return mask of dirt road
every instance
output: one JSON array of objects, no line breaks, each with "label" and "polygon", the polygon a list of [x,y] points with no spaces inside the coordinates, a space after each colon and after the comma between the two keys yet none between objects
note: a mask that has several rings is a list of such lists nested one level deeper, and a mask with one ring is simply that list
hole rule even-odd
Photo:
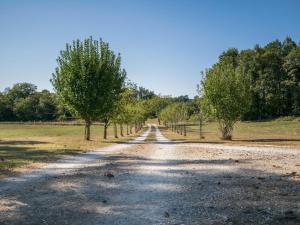
[{"label": "dirt road", "polygon": [[[168,140],[161,134],[157,127],[153,126],[147,132],[135,141],[116,145],[93,152],[74,157],[69,157],[46,167],[21,176],[0,180],[0,224],[122,224],[126,225],[159,224],[300,224],[300,150],[272,148],[225,146],[221,145],[176,143]],[[157,141],[146,141],[148,136],[154,136]]]}]

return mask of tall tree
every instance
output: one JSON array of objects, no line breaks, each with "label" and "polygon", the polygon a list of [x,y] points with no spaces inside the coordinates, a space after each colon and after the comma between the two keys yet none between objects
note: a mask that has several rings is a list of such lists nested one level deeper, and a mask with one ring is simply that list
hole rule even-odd
[{"label": "tall tree", "polygon": [[249,81],[244,75],[244,71],[236,66],[233,62],[231,57],[229,58],[223,58],[220,63],[214,65],[211,69],[207,70],[206,75],[203,82],[203,94],[204,100],[203,102],[207,112],[212,115],[216,118],[219,124],[220,130],[222,134],[222,139],[231,139],[234,125],[249,108],[250,102]]},{"label": "tall tree", "polygon": [[6,94],[8,98],[12,103],[13,104],[17,101],[21,99],[24,99],[31,95],[33,95],[37,90],[37,86],[33,84],[24,82],[25,83],[20,83],[14,84],[12,88],[7,88],[5,91]]},{"label": "tall tree", "polygon": [[51,81],[58,95],[59,100],[71,111],[74,116],[81,118],[85,121],[85,139],[90,141],[90,128],[92,121],[100,117],[105,117],[110,111],[116,98],[117,99],[125,77],[125,74],[120,69],[121,60],[120,55],[116,56],[109,48],[109,45],[101,40],[99,41],[93,40],[91,36],[90,38],[83,41],[77,40],[70,44],[66,44],[66,49],[60,52],[60,55],[57,60],[58,65]]},{"label": "tall tree", "polygon": [[102,89],[102,96],[98,99],[97,103],[98,109],[100,113],[100,118],[104,123],[104,131],[103,138],[107,140],[107,133],[108,127],[110,122],[113,117],[119,102],[122,96],[121,95],[124,90],[126,74],[126,71],[121,69],[121,58],[120,54],[116,55],[114,53],[109,47],[108,43],[102,43],[101,48],[101,52],[104,53],[102,59],[101,74],[103,75],[101,79],[100,87],[98,87]]}]

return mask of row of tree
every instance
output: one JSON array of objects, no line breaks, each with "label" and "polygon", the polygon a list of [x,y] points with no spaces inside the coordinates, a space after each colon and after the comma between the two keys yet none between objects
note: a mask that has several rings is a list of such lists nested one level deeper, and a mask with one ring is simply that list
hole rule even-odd
[{"label": "row of tree", "polygon": [[39,92],[34,84],[22,83],[15,84],[12,88],[8,88],[2,93],[0,93],[0,121],[45,121],[72,118],[73,119],[82,119],[85,123],[85,139],[90,141],[90,130],[91,124],[95,121],[101,121],[104,125],[104,139],[107,139],[107,129],[110,124],[113,124],[115,137],[118,137],[117,124],[120,124],[120,135],[124,136],[123,125],[127,126],[127,134],[132,133],[133,128],[137,132],[142,126],[147,118],[158,113],[156,101],[154,92],[127,81],[125,70],[121,69],[121,58],[120,54],[115,54],[109,47],[108,43],[90,38],[83,41],[77,40],[71,44],[67,44],[65,49],[61,51],[57,61],[58,65],[52,77],[51,82],[55,90],[55,94],[45,90]]},{"label": "row of tree", "polygon": [[120,134],[123,135],[123,124],[127,124],[127,133],[134,127],[136,131],[140,129],[148,117],[152,115],[158,115],[159,109],[164,106],[156,104],[156,96],[153,92],[126,81],[126,74],[125,70],[121,68],[121,58],[120,54],[116,54],[110,49],[109,44],[102,41],[93,40],[92,37],[82,42],[78,39],[71,44],[67,44],[65,50],[61,51],[60,55],[57,60],[58,65],[51,81],[56,92],[59,102],[70,111],[72,115],[85,121],[85,139],[90,140],[90,127],[93,121],[101,121],[104,125],[104,139],[107,139],[107,129],[110,123],[114,124],[115,136],[117,138],[117,124],[120,124]]},{"label": "row of tree", "polygon": [[257,46],[253,49],[244,50],[240,52],[236,49],[230,49],[219,56],[219,61],[206,71],[201,87],[202,87],[203,109],[207,115],[213,116],[219,123],[223,139],[231,139],[234,124],[240,119],[253,120],[269,119],[281,116],[300,115],[300,44],[297,45],[291,38],[286,38],[282,43],[278,40],[271,42],[264,47]]},{"label": "row of tree", "polygon": [[[193,108],[190,104],[181,105],[175,104],[170,105],[161,111],[161,116],[166,124],[171,124],[173,131],[176,124],[185,123],[186,119],[197,118],[200,122],[200,137],[202,137],[201,130],[201,125],[204,118],[212,118],[218,121],[222,139],[231,139],[234,125],[238,120],[254,120],[269,119],[281,116],[300,116],[300,44],[297,45],[291,38],[287,38],[282,42],[277,40],[269,43],[264,48],[256,45],[254,49],[243,50],[239,52],[237,49],[231,49],[221,54],[217,63],[203,73],[203,79],[199,87],[199,97],[192,101]],[[192,114],[186,114],[185,111],[190,109]],[[185,107],[184,114],[180,108]]]},{"label": "row of tree", "polygon": [[300,115],[300,46],[288,37],[282,42],[274,41],[263,47],[257,46],[253,49],[243,50],[231,49],[221,54],[217,63],[203,73],[203,79],[198,89],[200,94],[192,100],[185,96],[174,97],[157,95],[153,92],[126,81],[126,72],[121,67],[121,56],[113,52],[107,43],[89,38],[82,42],[78,40],[66,45],[57,60],[58,66],[51,80],[56,93],[51,93],[46,90],[38,92],[35,85],[24,83],[17,84],[0,94],[0,121],[6,121],[19,120],[23,121],[64,119],[69,117],[85,120],[85,139],[90,140],[90,126],[95,120],[104,123],[104,138],[107,138],[107,129],[110,123],[114,125],[115,137],[117,137],[117,124],[120,124],[120,135],[124,134],[123,125],[127,125],[127,133],[132,133],[132,129],[139,130],[147,118],[157,118],[177,132],[185,133],[184,123],[188,120],[200,120],[200,132],[203,118],[212,118],[219,122],[222,138],[231,139],[234,124],[240,119],[249,120],[267,119],[281,116]]}]

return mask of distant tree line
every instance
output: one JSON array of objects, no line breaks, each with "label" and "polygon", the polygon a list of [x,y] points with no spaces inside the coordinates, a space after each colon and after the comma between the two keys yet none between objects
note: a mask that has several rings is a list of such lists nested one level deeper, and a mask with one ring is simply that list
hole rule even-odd
[{"label": "distant tree line", "polygon": [[0,92],[0,121],[47,121],[63,119],[65,117],[71,116],[68,111],[58,104],[56,94],[52,93],[47,90],[37,91],[37,87],[33,84],[27,83],[17,83],[10,88],[6,88],[3,92]]},{"label": "distant tree line", "polygon": [[[11,87],[6,88],[4,91],[0,92],[0,121],[20,121],[24,122],[29,121],[64,121],[78,119],[77,117],[72,115],[70,111],[59,102],[57,98],[57,94],[45,89],[45,90],[38,91],[36,85],[29,83],[24,82],[15,84]],[[153,91],[151,91],[143,87],[138,86],[129,81],[126,89],[128,89],[127,93],[131,92],[131,98],[141,101],[145,101],[146,106],[146,101],[156,96]]]},{"label": "distant tree line", "polygon": [[230,49],[221,55],[217,64],[221,62],[223,58],[230,58],[233,66],[242,70],[243,76],[246,76],[250,81],[250,97],[251,97],[249,110],[243,114],[242,118],[245,120],[255,120],[270,119],[282,116],[300,115],[300,43],[296,44],[291,38],[287,37],[283,42],[276,40],[269,43],[263,47],[257,45],[252,49],[243,50],[239,52],[237,49]]}]

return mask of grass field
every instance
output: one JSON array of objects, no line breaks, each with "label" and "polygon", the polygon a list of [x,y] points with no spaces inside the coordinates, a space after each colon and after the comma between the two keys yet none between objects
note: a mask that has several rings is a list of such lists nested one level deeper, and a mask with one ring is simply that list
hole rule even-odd
[{"label": "grass field", "polygon": [[[300,121],[295,120],[293,121],[285,121],[273,120],[275,121],[261,122],[241,122],[237,123],[234,129],[232,141],[224,141],[220,139],[220,133],[218,129],[218,125],[216,122],[206,123],[203,127],[203,134],[205,138],[200,141],[205,142],[209,142],[246,144],[259,144],[276,145],[295,146],[300,147]],[[194,125],[190,126],[187,126],[187,137],[170,131],[163,128],[164,134],[169,138],[173,140],[181,140],[193,142],[199,142],[199,125]]]},{"label": "grass field", "polygon": [[84,128],[83,126],[75,125],[77,126],[71,125],[66,126],[60,125],[35,125],[13,124],[0,124],[0,177],[8,173],[15,172],[38,166],[42,163],[53,161],[59,159],[62,155],[71,154],[75,154],[105,146],[118,141],[125,141],[131,139],[138,134],[133,134],[130,136],[120,137],[117,139],[112,136],[113,131],[111,126],[108,131],[109,136],[107,140],[103,141],[103,127],[99,125],[93,125],[91,128],[91,141],[87,141],[83,140]]}]

